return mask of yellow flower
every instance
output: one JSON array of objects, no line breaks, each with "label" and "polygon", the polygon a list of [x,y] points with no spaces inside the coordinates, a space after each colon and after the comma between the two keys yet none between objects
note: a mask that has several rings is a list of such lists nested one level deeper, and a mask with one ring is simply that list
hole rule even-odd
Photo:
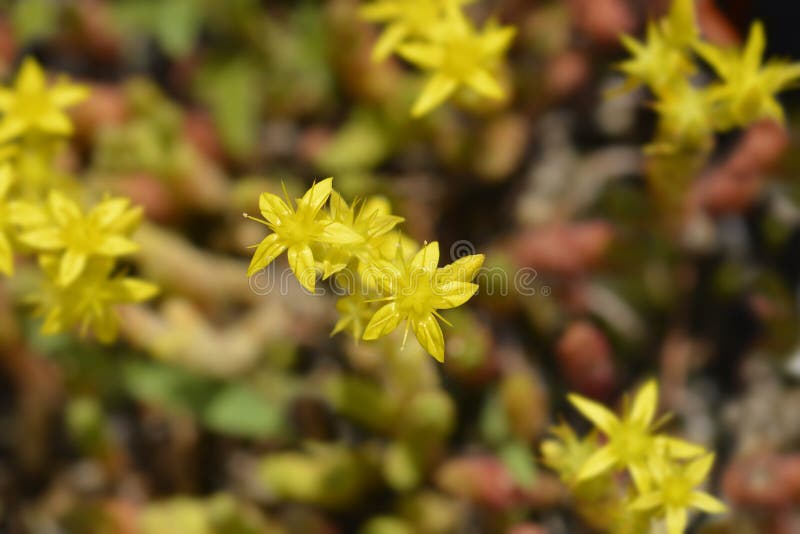
[{"label": "yellow flower", "polygon": [[708,494],[695,489],[707,476],[713,464],[714,454],[707,454],[691,462],[684,464],[668,461],[656,454],[651,458],[650,469],[654,483],[650,491],[644,492],[630,504],[630,509],[635,511],[652,512],[665,515],[668,534],[682,534],[687,526],[688,509],[695,508],[714,514],[726,512],[726,506],[720,501]]},{"label": "yellow flower", "polygon": [[138,251],[139,246],[128,237],[142,217],[141,207],[131,207],[128,197],[106,198],[85,214],[76,203],[57,190],[52,190],[49,195],[46,209],[32,204],[18,203],[16,220],[28,228],[19,235],[19,241],[36,250],[49,253],[62,252],[56,281],[63,286],[71,284],[82,274],[90,258],[94,256],[115,257],[127,255]]},{"label": "yellow flower", "polygon": [[141,279],[112,274],[114,264],[113,260],[106,258],[97,258],[89,262],[78,279],[72,284],[66,287],[58,282],[60,268],[58,258],[49,255],[40,257],[40,264],[48,277],[40,294],[31,299],[37,305],[36,314],[44,317],[41,333],[49,335],[67,331],[74,327],[78,327],[82,336],[87,335],[91,330],[100,342],[108,343],[116,339],[119,323],[119,318],[113,307],[118,304],[142,302],[154,297],[158,292],[157,286]]},{"label": "yellow flower", "polygon": [[[368,21],[386,23],[387,25],[374,47],[372,54],[373,61],[378,62],[385,60],[408,38],[427,38],[433,36],[433,31],[443,14],[444,0],[377,0],[359,8],[359,12],[361,17]],[[468,3],[473,0],[456,0],[462,4]]]},{"label": "yellow flower", "polygon": [[618,64],[617,69],[628,76],[623,89],[626,90],[633,89],[642,84],[646,85],[657,92],[669,86],[684,77],[692,74],[695,70],[694,65],[682,50],[674,45],[667,37],[662,29],[655,22],[650,22],[647,27],[645,41],[641,42],[627,34],[620,37],[623,46],[631,53],[631,58]]},{"label": "yellow flower", "polygon": [[7,140],[28,133],[41,133],[60,136],[71,134],[73,130],[72,123],[64,110],[84,100],[89,94],[88,88],[82,85],[73,84],[63,79],[48,89],[44,72],[35,59],[28,57],[24,61],[14,83],[13,89],[0,87],[0,113],[3,117],[0,121],[0,141]]},{"label": "yellow flower", "polygon": [[778,93],[800,80],[800,63],[792,63],[776,60],[769,61],[766,65],[761,65],[766,44],[766,39],[763,26],[759,21],[752,25],[747,41],[743,50],[722,49],[708,43],[697,43],[695,48],[702,58],[708,62],[721,78],[721,82],[713,86],[711,90],[713,99],[720,104],[724,118],[720,125],[723,130],[735,127],[744,127],[760,119],[769,118],[780,121],[784,121],[784,112],[776,97]]},{"label": "yellow flower", "polygon": [[638,391],[629,410],[626,408],[621,419],[602,405],[576,394],[569,394],[569,401],[609,439],[605,445],[589,457],[576,475],[578,482],[618,468],[624,468],[628,470],[638,489],[649,487],[648,458],[657,452],[662,453],[674,458],[684,458],[696,456],[705,452],[703,448],[679,439],[666,436],[654,435],[660,423],[653,421],[658,403],[658,386],[655,380],[650,380]]},{"label": "yellow flower", "polygon": [[510,45],[516,30],[509,26],[499,26],[492,21],[479,33],[455,1],[451,0],[446,3],[446,16],[435,28],[435,38],[428,41],[409,42],[400,46],[398,51],[401,56],[422,69],[432,71],[432,75],[412,108],[412,115],[416,117],[422,116],[440,105],[460,87],[465,86],[487,98],[499,100],[505,97],[505,91],[495,78],[495,74],[503,55]]},{"label": "yellow flower", "polygon": [[360,340],[364,332],[365,327],[374,313],[373,307],[369,299],[363,294],[359,292],[358,292],[339,298],[336,303],[336,309],[340,316],[331,333],[331,337],[343,331],[348,331],[356,340]]},{"label": "yellow flower", "polygon": [[659,115],[659,129],[657,142],[648,147],[648,151],[671,152],[678,151],[682,148],[702,148],[707,146],[711,143],[714,130],[714,122],[712,97],[707,89],[695,87],[683,79],[657,92],[658,99],[653,107]]},{"label": "yellow flower", "polygon": [[9,232],[11,225],[9,218],[9,204],[6,199],[9,190],[13,182],[13,173],[10,164],[0,165],[0,272],[10,276],[14,273],[14,252],[11,243]]},{"label": "yellow flower", "polygon": [[360,241],[346,246],[328,245],[321,260],[323,275],[325,279],[345,268],[352,258],[356,258],[361,268],[380,255],[381,238],[393,230],[396,225],[404,221],[402,217],[391,215],[388,203],[383,199],[376,197],[369,199],[363,203],[354,202],[351,207],[336,191],[332,191],[330,197],[330,214],[333,221],[344,225],[360,236]]},{"label": "yellow flower", "polygon": [[391,333],[404,319],[406,323],[404,343],[410,326],[421,345],[440,362],[444,360],[444,339],[437,318],[444,320],[436,310],[454,308],[463,304],[475,294],[479,286],[471,282],[483,263],[484,255],[465,256],[445,268],[437,268],[439,260],[439,247],[437,241],[424,246],[408,263],[400,256],[394,264],[387,262],[377,262],[366,278],[379,283],[383,294],[389,295],[381,300],[390,301],[375,312],[364,332],[363,339],[373,340]]},{"label": "yellow flower", "polygon": [[273,231],[257,247],[248,270],[249,276],[264,268],[283,252],[287,251],[289,265],[300,283],[307,289],[314,292],[316,282],[316,263],[311,246],[320,243],[338,245],[355,244],[362,240],[362,236],[340,222],[332,221],[322,210],[331,193],[333,178],[327,178],[313,185],[302,198],[296,200],[295,209],[274,194],[263,193],[259,200],[260,210],[265,220],[248,217],[267,226]]}]

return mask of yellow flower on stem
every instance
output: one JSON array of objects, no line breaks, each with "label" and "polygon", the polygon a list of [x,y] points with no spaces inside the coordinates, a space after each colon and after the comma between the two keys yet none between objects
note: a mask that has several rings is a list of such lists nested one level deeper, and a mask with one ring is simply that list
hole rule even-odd
[{"label": "yellow flower on stem", "polygon": [[20,242],[40,252],[61,253],[56,282],[66,287],[81,276],[90,258],[95,256],[108,257],[119,257],[137,252],[140,246],[128,237],[142,218],[141,207],[132,207],[128,198],[120,197],[104,199],[85,214],[78,204],[57,190],[51,190],[46,208],[21,202],[16,206],[16,220],[27,229],[18,236]]},{"label": "yellow flower on stem", "polygon": [[420,343],[437,361],[444,361],[444,339],[437,318],[447,323],[436,310],[449,309],[462,305],[476,293],[478,286],[471,282],[483,263],[484,255],[465,256],[445,268],[438,268],[439,248],[437,241],[423,247],[408,263],[400,256],[394,264],[387,262],[378,262],[369,268],[365,278],[380,285],[382,294],[389,296],[375,300],[390,301],[375,312],[364,332],[363,339],[373,340],[389,334],[405,319],[406,323],[404,344],[410,327]]},{"label": "yellow flower on stem", "polygon": [[97,339],[104,343],[109,343],[116,339],[119,325],[119,318],[113,307],[120,304],[144,302],[158,295],[158,287],[151,283],[141,279],[111,274],[115,263],[110,258],[97,258],[90,261],[78,279],[66,287],[59,283],[60,271],[59,261],[56,256],[41,256],[40,263],[47,277],[41,292],[30,299],[36,306],[36,314],[45,318],[41,329],[43,334],[50,335],[67,331],[75,327],[79,328],[81,336],[85,336],[92,331]]},{"label": "yellow flower on stem", "polygon": [[646,148],[648,152],[673,153],[683,149],[700,149],[710,146],[714,130],[715,120],[713,112],[714,108],[710,92],[704,88],[696,87],[685,80],[681,80],[657,92],[658,99],[653,107],[659,115],[658,139]]},{"label": "yellow flower on stem", "polygon": [[40,133],[59,136],[71,135],[74,127],[64,110],[88,98],[89,91],[87,87],[71,83],[63,79],[56,82],[52,87],[48,87],[44,71],[34,58],[27,57],[23,62],[12,88],[0,87],[0,142],[28,133]]},{"label": "yellow flower on stem", "polygon": [[707,454],[691,462],[682,464],[666,460],[656,454],[651,458],[650,469],[653,480],[653,487],[639,496],[629,505],[630,510],[663,514],[666,519],[668,534],[682,534],[686,527],[689,509],[693,508],[714,514],[723,513],[727,509],[724,504],[709,494],[695,489],[707,476],[714,462],[714,454]]},{"label": "yellow flower on stem", "polygon": [[248,270],[249,277],[268,265],[283,252],[287,251],[289,265],[302,286],[313,293],[316,285],[316,262],[312,248],[317,243],[336,245],[351,245],[361,241],[363,237],[343,223],[332,221],[322,210],[332,191],[332,178],[326,178],[312,186],[301,198],[296,200],[296,207],[291,207],[290,203],[271,193],[262,193],[259,200],[259,207],[264,220],[244,215],[249,218],[265,225],[273,231],[257,247]]},{"label": "yellow flower on stem", "polygon": [[505,91],[495,77],[495,73],[504,54],[510,45],[516,30],[509,26],[499,26],[491,21],[479,33],[454,0],[446,2],[446,15],[435,29],[435,38],[428,41],[409,42],[400,46],[398,52],[405,59],[423,69],[433,73],[412,108],[412,115],[418,118],[439,106],[461,87],[468,87],[486,98],[500,100],[505,97]]},{"label": "yellow flower on stem", "polygon": [[654,422],[658,401],[658,386],[655,380],[650,380],[642,386],[636,395],[629,409],[626,404],[622,418],[618,417],[604,406],[579,395],[571,393],[568,397],[569,401],[607,437],[607,443],[588,458],[576,475],[576,480],[581,481],[620,468],[627,469],[639,490],[649,487],[650,481],[647,459],[656,453],[662,453],[673,458],[688,458],[697,456],[705,452],[703,448],[680,439],[654,434],[665,419]]},{"label": "yellow flower on stem", "polygon": [[700,42],[696,44],[695,49],[702,58],[710,64],[722,80],[710,89],[713,99],[721,107],[723,118],[719,127],[724,130],[734,127],[744,127],[758,120],[768,118],[783,122],[785,117],[783,110],[776,97],[778,93],[788,88],[800,80],[800,63],[789,63],[785,61],[771,60],[766,65],[762,65],[763,56],[766,45],[766,38],[763,26],[759,21],[752,25],[744,50],[723,49],[708,43]]},{"label": "yellow flower on stem", "polygon": [[630,59],[620,62],[616,68],[627,76],[627,78],[622,90],[631,90],[641,85],[645,85],[655,92],[669,87],[677,81],[695,72],[695,66],[682,50],[674,45],[656,23],[650,22],[647,27],[645,41],[639,41],[633,37],[623,34],[620,38],[623,45],[631,55]]},{"label": "yellow flower on stem", "polygon": [[[360,8],[359,13],[362,18],[371,22],[379,22],[387,25],[374,47],[372,53],[372,61],[379,62],[385,60],[407,39],[434,37],[433,33],[443,13],[444,0],[376,0]],[[457,0],[462,4],[468,3],[473,0]]]},{"label": "yellow flower on stem", "polygon": [[0,166],[0,272],[10,276],[14,273],[14,253],[11,242],[9,233],[12,222],[9,217],[9,204],[6,199],[9,190],[13,182],[13,173],[10,165],[4,164]]}]

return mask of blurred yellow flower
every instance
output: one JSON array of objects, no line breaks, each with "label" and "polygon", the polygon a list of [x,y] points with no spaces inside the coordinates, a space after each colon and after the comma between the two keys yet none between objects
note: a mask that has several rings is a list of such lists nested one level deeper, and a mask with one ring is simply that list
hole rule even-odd
[{"label": "blurred yellow flower", "polygon": [[714,85],[710,89],[713,100],[719,104],[721,112],[720,128],[724,130],[734,127],[744,127],[758,120],[768,118],[784,122],[784,112],[776,97],[778,93],[788,88],[800,79],[800,63],[790,63],[778,60],[770,60],[766,65],[762,65],[763,56],[766,45],[766,38],[763,26],[759,21],[752,25],[746,44],[741,51],[734,49],[724,49],[706,42],[699,42],[694,46],[700,56],[709,63],[721,78],[721,82]]},{"label": "blurred yellow flower", "polygon": [[142,210],[138,207],[132,207],[128,198],[106,198],[84,215],[79,205],[58,190],[52,190],[48,198],[46,207],[19,202],[16,219],[27,228],[19,234],[19,241],[38,251],[51,253],[62,252],[56,281],[62,286],[67,286],[75,281],[83,272],[90,258],[94,256],[115,257],[131,254],[139,250],[139,246],[128,237],[142,217]]},{"label": "blurred yellow flower", "polygon": [[374,271],[367,277],[380,285],[382,294],[387,296],[379,300],[390,301],[375,312],[364,332],[363,339],[373,340],[389,334],[405,319],[406,323],[404,343],[410,326],[421,345],[440,362],[444,360],[444,339],[437,318],[445,321],[436,310],[454,308],[463,304],[476,293],[478,286],[471,282],[483,263],[483,255],[467,256],[444,268],[438,268],[439,248],[437,241],[424,246],[408,263],[400,257],[396,263],[383,262],[373,265]]},{"label": "blurred yellow flower", "polygon": [[45,73],[35,59],[27,57],[24,61],[14,82],[13,88],[0,87],[0,113],[3,117],[0,121],[0,142],[28,133],[40,133],[58,136],[70,135],[73,130],[72,123],[64,110],[88,98],[89,91],[87,87],[71,83],[63,79],[56,82],[52,87],[48,88]]},{"label": "blurred yellow flower", "polygon": [[629,411],[626,405],[622,418],[618,417],[604,406],[576,394],[569,394],[568,400],[607,437],[608,442],[589,457],[576,475],[578,482],[618,468],[628,469],[639,491],[650,486],[648,460],[653,454],[662,453],[674,458],[690,458],[701,454],[706,451],[701,447],[673,437],[654,434],[660,424],[653,421],[658,403],[658,386],[655,380],[650,380],[642,386],[635,396]]},{"label": "blurred yellow flower", "polygon": [[723,513],[727,510],[724,504],[712,496],[695,488],[705,480],[713,464],[714,454],[707,454],[691,462],[684,464],[669,461],[658,455],[653,455],[650,460],[650,470],[654,483],[652,489],[638,496],[630,505],[630,510],[663,514],[666,519],[668,534],[682,534],[686,528],[689,508],[695,508],[713,514]]},{"label": "blurred yellow flower", "polygon": [[714,110],[711,93],[707,89],[694,86],[682,79],[658,91],[658,99],[653,106],[660,118],[659,124],[658,137],[655,143],[648,145],[647,150],[651,152],[672,153],[684,148],[695,149],[706,147],[711,143],[715,123]]},{"label": "blurred yellow flower", "polygon": [[106,258],[95,258],[86,265],[80,277],[69,286],[59,283],[60,267],[58,257],[49,255],[41,257],[40,263],[47,276],[42,292],[31,299],[36,305],[36,314],[44,317],[42,333],[53,334],[67,331],[74,327],[78,327],[82,337],[92,331],[99,341],[109,343],[117,337],[119,318],[113,307],[118,304],[142,302],[154,297],[158,292],[157,286],[141,279],[112,274],[114,264],[113,260]]},{"label": "blurred yellow flower", "polygon": [[623,61],[617,65],[617,69],[627,76],[623,90],[633,89],[641,85],[647,86],[656,92],[668,88],[676,82],[695,71],[695,66],[682,50],[676,47],[667,37],[662,29],[655,22],[650,22],[647,27],[645,40],[641,42],[627,34],[620,37],[623,45],[631,55],[630,59]]},{"label": "blurred yellow flower", "polygon": [[433,73],[412,108],[412,115],[416,117],[422,116],[440,105],[462,86],[468,87],[484,97],[499,100],[505,97],[505,91],[495,76],[503,56],[510,45],[515,34],[515,28],[490,22],[479,33],[455,1],[449,1],[446,5],[446,15],[435,28],[435,37],[427,41],[408,42],[400,46],[398,52],[405,59],[423,69]]}]

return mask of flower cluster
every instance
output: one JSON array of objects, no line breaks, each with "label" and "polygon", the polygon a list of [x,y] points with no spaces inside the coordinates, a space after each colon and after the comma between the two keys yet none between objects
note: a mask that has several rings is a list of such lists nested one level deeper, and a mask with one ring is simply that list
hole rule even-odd
[{"label": "flower cluster", "polygon": [[[727,508],[714,497],[697,489],[707,476],[713,464],[714,456],[702,447],[659,432],[667,417],[655,419],[658,400],[658,384],[652,379],[641,387],[630,404],[625,400],[622,417],[616,415],[602,405],[576,394],[569,395],[569,401],[597,428],[584,438],[579,438],[565,422],[552,430],[554,438],[543,442],[542,451],[545,464],[556,471],[570,487],[579,509],[594,526],[615,533],[647,531],[648,524],[654,520],[664,520],[669,534],[682,534],[686,528],[689,509],[697,509],[711,513],[723,513]],[[601,443],[598,433],[605,438]]]},{"label": "flower cluster", "polygon": [[332,278],[338,286],[347,291],[336,304],[340,317],[333,330],[333,334],[347,330],[355,339],[374,340],[389,334],[405,322],[404,344],[410,328],[422,346],[439,361],[444,361],[444,339],[438,320],[447,323],[437,310],[454,308],[463,304],[475,294],[478,288],[472,281],[483,263],[483,255],[466,256],[445,267],[439,268],[439,247],[437,242],[428,243],[421,247],[395,227],[404,219],[391,213],[388,203],[379,197],[349,204],[332,188],[333,178],[328,178],[314,184],[303,196],[292,203],[287,194],[285,200],[271,193],[260,195],[259,206],[263,219],[246,216],[267,226],[271,231],[256,248],[247,274],[252,275],[264,268],[285,251],[291,268],[301,285],[311,292],[315,291],[317,275],[321,272],[323,279]]},{"label": "flower cluster", "polygon": [[37,314],[44,317],[43,333],[52,334],[78,327],[83,336],[91,330],[100,341],[109,342],[116,338],[118,324],[114,304],[146,301],[157,293],[157,288],[148,282],[119,273],[115,259],[135,253],[139,247],[130,237],[142,217],[142,209],[132,206],[128,198],[106,196],[87,211],[79,201],[85,194],[80,182],[56,166],[55,162],[61,142],[73,132],[73,125],[65,110],[88,97],[88,88],[61,78],[50,86],[42,69],[34,59],[26,58],[11,88],[0,86],[0,273],[11,277],[15,270],[15,254],[24,253],[38,256],[43,279],[41,290],[28,299],[36,305]]},{"label": "flower cluster", "polygon": [[418,117],[426,114],[439,106],[461,88],[467,88],[488,99],[499,100],[504,98],[506,93],[498,78],[503,58],[515,34],[515,28],[501,25],[491,20],[479,31],[463,11],[463,5],[470,0],[375,0],[361,8],[361,16],[368,21],[384,23],[386,27],[373,50],[373,61],[382,61],[394,53],[425,71],[430,72],[430,77],[412,108],[412,115]]},{"label": "flower cluster", "polygon": [[[776,95],[800,80],[800,64],[771,59],[764,65],[763,58],[766,44],[764,28],[760,22],[753,23],[746,42],[742,48],[720,47],[703,39],[697,25],[694,0],[675,0],[668,15],[661,20],[649,22],[643,42],[624,34],[622,43],[632,56],[618,65],[618,69],[626,75],[624,90],[646,85],[655,97],[654,108],[659,117],[657,140],[648,149],[660,153],[674,153],[683,150],[706,150],[712,145],[714,133],[745,127],[762,119],[784,120],[784,114]],[[700,85],[694,80],[698,70],[698,58],[712,68],[718,79],[708,85]]]}]

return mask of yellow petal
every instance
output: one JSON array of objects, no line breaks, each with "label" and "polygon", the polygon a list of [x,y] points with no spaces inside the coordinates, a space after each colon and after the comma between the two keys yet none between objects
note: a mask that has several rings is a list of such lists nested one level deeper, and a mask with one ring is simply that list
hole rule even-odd
[{"label": "yellow petal", "polygon": [[435,317],[430,314],[422,320],[413,320],[411,325],[416,337],[419,342],[437,361],[444,362],[444,340],[441,328]]},{"label": "yellow petal", "polygon": [[5,233],[0,230],[0,273],[4,273],[8,276],[12,276],[14,271],[14,257],[11,245]]},{"label": "yellow petal", "polygon": [[422,43],[410,43],[402,45],[398,49],[398,53],[406,60],[423,69],[434,69],[441,65],[444,58],[444,54],[440,47],[432,44]]},{"label": "yellow petal", "polygon": [[398,311],[398,306],[394,301],[378,309],[372,317],[365,329],[363,336],[363,340],[374,340],[386,335],[393,331],[400,322],[401,317]]},{"label": "yellow petal", "polygon": [[296,277],[302,286],[312,293],[315,291],[316,275],[315,263],[312,251],[310,246],[300,245],[298,246],[291,246],[288,250],[288,258],[289,264]]},{"label": "yellow petal", "polygon": [[50,91],[50,98],[54,105],[60,108],[66,108],[77,104],[85,100],[91,92],[87,86],[71,83],[61,79]]},{"label": "yellow petal", "polygon": [[460,306],[466,302],[477,292],[478,288],[477,284],[461,282],[448,282],[436,287],[435,292],[437,296],[435,307],[438,309],[450,309]]},{"label": "yellow petal", "polygon": [[353,229],[339,222],[332,222],[325,226],[318,240],[324,243],[345,245],[350,244],[354,244],[363,241],[363,237]]},{"label": "yellow petal", "polygon": [[15,89],[20,92],[30,93],[42,90],[45,86],[46,81],[44,72],[38,62],[33,58],[29,56],[25,58],[15,81]]},{"label": "yellow petal", "polygon": [[479,94],[488,98],[496,100],[501,100],[505,95],[504,91],[502,87],[489,72],[483,69],[476,69],[469,77],[466,81],[466,84]]},{"label": "yellow petal", "polygon": [[410,264],[411,269],[422,269],[429,272],[435,272],[437,269],[440,254],[439,249],[439,245],[437,241],[432,242],[427,244],[415,255]]},{"label": "yellow petal", "polygon": [[584,462],[576,476],[577,481],[587,480],[612,469],[618,462],[619,458],[609,446],[605,446],[595,452],[587,459]]},{"label": "yellow petal", "polygon": [[403,7],[396,1],[377,1],[360,7],[358,12],[359,16],[369,21],[383,21],[397,17],[402,14]]},{"label": "yellow petal", "polygon": [[332,189],[333,178],[329,177],[314,184],[304,195],[301,200],[304,204],[310,208],[312,212],[318,212],[328,199]]},{"label": "yellow petal", "polygon": [[13,171],[10,164],[3,164],[0,168],[0,199],[5,198],[5,197],[13,182],[14,178]]},{"label": "yellow petal", "polygon": [[83,272],[86,266],[88,259],[87,255],[70,249],[68,249],[64,254],[61,259],[58,278],[58,285],[67,286],[73,283]]},{"label": "yellow petal", "polygon": [[46,225],[49,221],[46,211],[39,206],[28,202],[20,201],[8,202],[8,220],[13,224],[27,228],[32,228]]},{"label": "yellow petal", "polygon": [[145,280],[130,277],[123,278],[118,281],[122,295],[121,301],[126,302],[142,302],[154,298],[160,291],[158,286]]},{"label": "yellow petal", "polygon": [[56,190],[52,190],[48,198],[48,205],[53,216],[61,226],[67,226],[77,220],[82,219],[82,212],[79,206],[73,201],[62,193]]},{"label": "yellow petal", "polygon": [[374,62],[378,63],[383,61],[389,57],[398,47],[408,35],[408,29],[405,24],[397,23],[392,23],[383,32],[374,46],[371,57]]},{"label": "yellow petal", "polygon": [[593,423],[608,436],[612,436],[620,423],[618,419],[612,412],[602,405],[577,394],[570,394],[567,399],[588,419]]},{"label": "yellow petal", "polygon": [[95,315],[90,322],[95,336],[100,343],[106,344],[110,344],[117,338],[119,326],[119,318],[113,310],[107,309],[102,313]]},{"label": "yellow petal", "polygon": [[759,20],[752,24],[745,48],[743,59],[743,66],[746,72],[754,73],[760,69],[762,59],[766,45],[766,38],[763,25]]},{"label": "yellow petal", "polygon": [[264,218],[273,225],[280,225],[286,218],[291,216],[293,212],[289,206],[279,197],[273,194],[264,192],[259,196],[259,208]]},{"label": "yellow petal", "polygon": [[5,116],[0,124],[0,142],[5,142],[19,135],[28,128],[29,124],[27,120],[19,117],[9,116]]},{"label": "yellow petal", "polygon": [[705,480],[713,465],[715,456],[712,452],[703,456],[693,461],[686,466],[686,476],[695,486],[700,484]]},{"label": "yellow petal", "polygon": [[636,422],[645,427],[649,425],[654,417],[658,402],[658,386],[656,381],[651,379],[640,388],[635,397],[633,403],[629,416],[631,420]]},{"label": "yellow petal", "polygon": [[629,509],[637,511],[648,511],[653,509],[662,504],[661,499],[661,492],[648,492],[650,493],[641,494],[629,504]]},{"label": "yellow petal", "polygon": [[666,510],[666,521],[668,534],[684,534],[688,518],[686,510],[682,508],[672,507],[668,507]]},{"label": "yellow petal", "polygon": [[709,494],[702,492],[696,491],[692,493],[690,502],[691,506],[708,513],[715,514],[723,513],[727,511],[726,505]]},{"label": "yellow petal", "polygon": [[454,79],[444,75],[436,74],[428,82],[415,102],[412,109],[412,116],[419,117],[428,113],[443,103],[456,89],[458,84]]},{"label": "yellow petal", "polygon": [[96,221],[99,226],[104,227],[108,227],[114,224],[123,214],[130,205],[130,199],[122,197],[108,199],[101,202],[92,208],[89,216]]},{"label": "yellow petal", "polygon": [[436,275],[437,282],[441,283],[452,282],[471,282],[484,263],[485,257],[483,254],[475,254],[461,257],[452,263],[444,267],[437,270]]},{"label": "yellow petal", "polygon": [[121,256],[135,253],[139,251],[140,247],[137,243],[128,238],[118,235],[111,235],[103,238],[96,246],[96,254],[107,256]]},{"label": "yellow petal", "polygon": [[402,217],[391,215],[375,215],[370,221],[368,233],[370,237],[375,237],[383,235],[394,229],[399,224],[406,220]]},{"label": "yellow petal", "polygon": [[267,266],[287,248],[283,243],[279,242],[279,238],[277,234],[273,233],[264,238],[257,248],[254,254],[248,269],[247,275],[251,276]]},{"label": "yellow petal", "polygon": [[17,236],[19,241],[37,250],[57,251],[61,249],[65,246],[60,229],[51,227],[31,230],[23,233]]},{"label": "yellow petal", "polygon": [[329,199],[329,208],[332,220],[350,225],[353,221],[353,211],[341,195],[334,190],[332,190]]},{"label": "yellow petal", "polygon": [[703,454],[706,453],[705,447],[678,438],[663,436],[659,436],[657,439],[666,449],[668,456],[675,459],[687,459],[694,458]]},{"label": "yellow petal", "polygon": [[43,131],[55,135],[70,135],[73,131],[72,123],[67,115],[62,112],[54,111],[38,117],[37,126]]}]

